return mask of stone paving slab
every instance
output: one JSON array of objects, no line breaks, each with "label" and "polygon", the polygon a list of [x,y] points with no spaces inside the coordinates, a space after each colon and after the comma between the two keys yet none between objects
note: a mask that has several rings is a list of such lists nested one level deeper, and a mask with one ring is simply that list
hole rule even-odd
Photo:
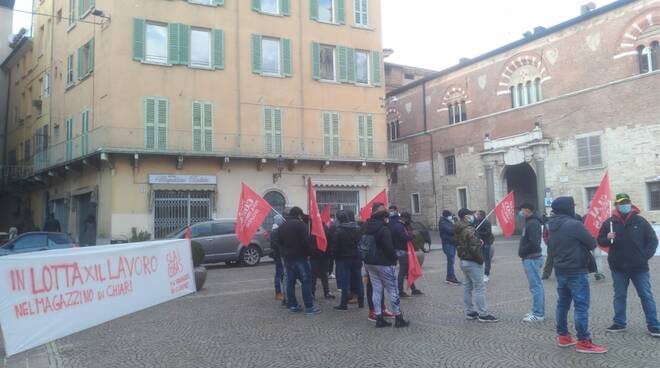
[{"label": "stone paving slab", "polygon": [[[214,267],[210,269],[207,285],[202,292],[136,313],[56,341],[46,352],[51,367],[361,367],[503,367],[511,368],[552,367],[660,368],[660,340],[648,336],[638,298],[631,287],[629,297],[629,328],[627,333],[613,335],[604,333],[612,318],[612,285],[609,277],[603,282],[592,281],[592,303],[590,325],[595,341],[609,348],[609,354],[596,356],[576,353],[573,349],[560,349],[554,343],[555,280],[545,281],[547,320],[541,323],[527,325],[521,319],[530,309],[531,299],[514,240],[496,243],[496,258],[488,291],[488,301],[493,313],[501,319],[498,324],[482,324],[464,319],[462,312],[462,287],[444,284],[445,258],[441,251],[434,251],[427,255],[423,279],[417,283],[427,296],[405,299],[402,304],[405,315],[413,321],[408,329],[377,329],[366,318],[366,310],[359,310],[353,305],[347,313],[331,310],[336,301],[318,300],[323,313],[314,317],[292,314],[275,301],[272,286],[273,264],[268,262],[253,268]],[[660,259],[651,261],[655,295],[660,295]],[[35,350],[35,360],[42,354]]]}]

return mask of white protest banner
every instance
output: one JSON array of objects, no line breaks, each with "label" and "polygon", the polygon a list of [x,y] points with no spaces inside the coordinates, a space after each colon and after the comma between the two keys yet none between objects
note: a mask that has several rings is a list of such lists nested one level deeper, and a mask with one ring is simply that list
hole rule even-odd
[{"label": "white protest banner", "polygon": [[54,340],[140,310],[195,292],[194,277],[190,245],[187,239],[159,241],[56,250],[0,257],[0,320],[7,357]]}]

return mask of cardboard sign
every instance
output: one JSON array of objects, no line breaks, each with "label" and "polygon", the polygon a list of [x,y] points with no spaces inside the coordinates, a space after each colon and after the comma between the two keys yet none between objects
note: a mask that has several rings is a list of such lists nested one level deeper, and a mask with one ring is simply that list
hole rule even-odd
[{"label": "cardboard sign", "polygon": [[195,292],[194,278],[190,242],[184,239],[170,240],[46,251],[0,257],[0,321],[7,355],[10,356],[51,341],[164,302]]}]

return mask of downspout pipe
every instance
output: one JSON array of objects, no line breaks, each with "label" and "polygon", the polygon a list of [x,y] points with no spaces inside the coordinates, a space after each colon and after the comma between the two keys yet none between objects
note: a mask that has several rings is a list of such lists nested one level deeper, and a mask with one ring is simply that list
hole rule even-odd
[{"label": "downspout pipe", "polygon": [[433,220],[432,227],[435,226],[436,222],[438,219],[438,212],[437,191],[435,175],[436,168],[435,159],[435,151],[434,147],[433,134],[428,131],[428,118],[427,109],[428,109],[426,101],[427,101],[427,85],[425,80],[422,84],[422,93],[423,119],[424,135],[427,135],[429,138],[431,161],[432,189],[433,194],[435,215]]}]

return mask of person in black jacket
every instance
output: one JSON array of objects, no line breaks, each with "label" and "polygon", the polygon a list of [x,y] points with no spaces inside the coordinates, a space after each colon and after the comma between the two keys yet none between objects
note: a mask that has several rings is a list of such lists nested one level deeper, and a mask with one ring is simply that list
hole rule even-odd
[{"label": "person in black jacket", "polygon": [[372,296],[376,315],[376,328],[390,326],[391,324],[384,319],[381,306],[383,289],[386,290],[389,299],[390,307],[395,315],[395,327],[405,327],[409,325],[409,321],[404,321],[400,306],[400,301],[396,281],[396,271],[397,255],[393,245],[391,232],[386,222],[388,218],[388,211],[382,203],[375,203],[372,207],[372,213],[371,217],[364,226],[363,231],[363,240],[367,241],[367,237],[371,237],[369,242],[373,241],[375,248],[375,255],[371,258],[365,260],[365,267],[367,271],[371,282],[373,286],[373,292]]},{"label": "person in black jacket", "polygon": [[274,278],[274,284],[276,295],[276,300],[281,300],[283,305],[286,305],[286,300],[285,296],[286,292],[286,275],[284,262],[280,252],[279,239],[278,232],[279,228],[285,221],[284,217],[278,214],[279,215],[274,216],[274,222],[272,226],[272,230],[270,236],[271,256],[274,260],[276,270]]},{"label": "person in black jacket", "polygon": [[44,232],[61,232],[61,227],[59,221],[55,218],[53,213],[51,211],[48,215],[45,223],[43,229]]},{"label": "person in black jacket", "polygon": [[314,250],[308,227],[302,220],[303,216],[303,212],[301,208],[297,207],[293,207],[289,212],[285,223],[278,228],[278,233],[280,252],[285,261],[287,276],[287,299],[290,311],[295,312],[301,312],[302,308],[298,304],[295,294],[295,288],[296,280],[300,280],[302,287],[302,294],[305,307],[305,314],[310,315],[320,314],[320,311],[313,303],[311,279],[311,269],[308,258]]},{"label": "person in black jacket", "polygon": [[[330,293],[329,284],[329,274],[331,257],[329,247],[324,252],[317,248],[316,237],[312,237],[312,251],[310,255],[310,262],[312,274],[312,296],[316,299],[316,288],[318,279],[322,280],[321,281],[325,299],[335,299],[334,295]],[[310,219],[309,215],[303,215],[303,221],[308,227],[310,223]],[[330,231],[324,223],[323,227],[326,235],[326,239],[330,239]]]},{"label": "person in black jacket", "polygon": [[[389,221],[388,225],[392,236],[392,242],[397,254],[399,265],[399,270],[397,280],[397,284],[399,292],[399,296],[403,298],[411,296],[404,291],[404,281],[407,276],[409,263],[407,249],[407,243],[414,239],[413,233],[409,233],[404,222],[401,218],[396,206],[390,206],[389,211]],[[411,289],[412,295],[424,295],[413,283]]]},{"label": "person in black jacket", "polygon": [[[549,238],[549,247],[554,251],[554,269],[557,281],[557,292],[558,296],[556,318],[557,343],[561,348],[576,345],[576,351],[584,353],[605,353],[607,350],[593,343],[588,329],[590,296],[589,279],[588,275],[591,252],[596,246],[596,241],[587,230],[583,224],[575,218],[575,204],[572,197],[559,197],[552,202],[553,216],[548,220]],[[567,317],[572,300],[574,307],[574,319],[578,342],[569,334]]]},{"label": "person in black jacket", "polygon": [[452,285],[461,285],[461,282],[456,278],[454,265],[456,256],[456,243],[454,233],[454,220],[451,212],[447,210],[443,210],[442,217],[439,221],[438,226],[442,243],[442,247],[447,259],[447,270],[445,283]]},{"label": "person in black jacket", "polygon": [[487,220],[485,211],[479,210],[476,214],[476,220],[475,222],[478,226],[477,231],[478,236],[483,242],[484,270],[484,282],[488,282],[491,271],[492,257],[492,246],[494,242],[494,237],[492,231],[492,224]]},{"label": "person in black jacket", "polygon": [[523,321],[528,322],[540,322],[544,320],[545,314],[545,309],[544,286],[541,277],[541,270],[544,263],[541,245],[543,234],[543,227],[542,220],[534,213],[534,205],[529,203],[525,203],[520,206],[520,213],[525,219],[525,224],[519,245],[518,255],[522,260],[523,267],[527,277],[530,291],[533,298],[532,311],[525,316]]},{"label": "person in black jacket", "polygon": [[361,235],[360,227],[355,223],[352,211],[348,210],[344,211],[342,210],[335,215],[339,223],[335,228],[330,242],[336,265],[338,285],[341,290],[341,295],[340,304],[333,309],[344,311],[348,309],[348,301],[350,293],[357,294],[358,308],[364,308],[364,295],[361,272],[362,268],[362,263],[358,255],[358,245]]},{"label": "person in black jacket", "polygon": [[641,216],[638,208],[631,203],[630,197],[626,194],[620,192],[615,199],[616,208],[609,219],[602,224],[598,237],[598,241],[601,246],[609,247],[608,262],[611,270],[614,287],[614,312],[613,325],[608,328],[607,332],[620,332],[626,330],[626,308],[628,287],[631,280],[641,301],[646,318],[647,327],[652,337],[660,337],[660,325],[658,321],[656,304],[651,287],[648,260],[654,256],[658,245],[658,239],[651,225]]}]

